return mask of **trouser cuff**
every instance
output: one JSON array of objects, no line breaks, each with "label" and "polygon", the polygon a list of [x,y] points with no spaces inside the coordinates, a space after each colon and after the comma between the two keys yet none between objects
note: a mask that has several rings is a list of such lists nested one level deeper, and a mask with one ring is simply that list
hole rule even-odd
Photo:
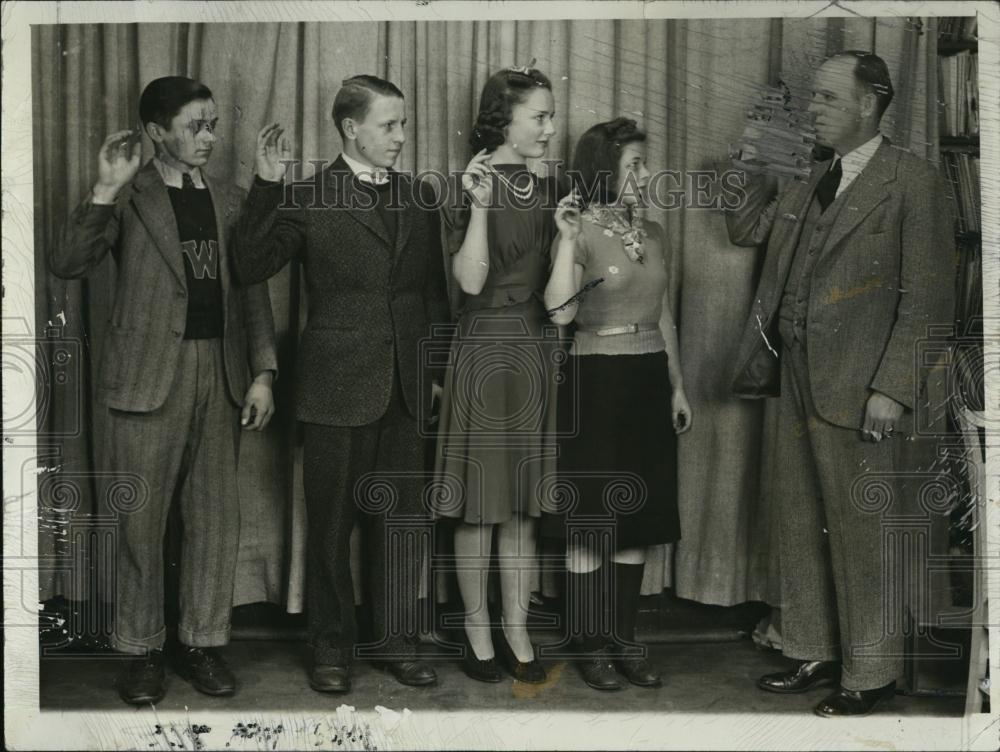
[{"label": "trouser cuff", "polygon": [[832,662],[841,660],[841,652],[839,646],[824,645],[815,645],[792,643],[785,640],[782,645],[782,653],[787,657],[798,660],[807,661],[828,661]]},{"label": "trouser cuff", "polygon": [[231,629],[227,628],[222,630],[197,632],[181,626],[178,629],[178,638],[181,643],[190,647],[216,647],[226,645],[230,641]]},{"label": "trouser cuff", "polygon": [[845,690],[854,691],[864,691],[878,689],[887,685],[896,680],[902,672],[901,668],[884,668],[878,671],[849,672],[845,666],[841,673],[841,685]]},{"label": "trouser cuff", "polygon": [[161,650],[165,644],[166,636],[166,629],[162,628],[158,632],[151,636],[145,637],[138,637],[122,635],[117,633],[113,635],[111,642],[114,649],[119,652],[135,655],[143,655],[152,650]]}]

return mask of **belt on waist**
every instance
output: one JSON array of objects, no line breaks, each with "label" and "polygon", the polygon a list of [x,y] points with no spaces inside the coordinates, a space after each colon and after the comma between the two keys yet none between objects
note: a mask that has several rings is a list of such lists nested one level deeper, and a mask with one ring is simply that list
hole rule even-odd
[{"label": "belt on waist", "polygon": [[642,331],[650,331],[659,329],[659,323],[634,323],[598,329],[577,329],[580,331],[591,333],[600,336],[607,336],[636,333]]}]

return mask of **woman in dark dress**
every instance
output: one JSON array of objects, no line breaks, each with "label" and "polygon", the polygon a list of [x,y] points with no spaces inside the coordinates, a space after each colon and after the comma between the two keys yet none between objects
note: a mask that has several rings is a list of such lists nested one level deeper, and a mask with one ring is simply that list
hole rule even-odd
[{"label": "woman in dark dress", "polygon": [[[462,178],[467,208],[456,219],[445,217],[463,233],[460,247],[453,257],[453,273],[464,294],[442,397],[436,470],[443,483],[462,488],[452,505],[437,504],[436,515],[456,519],[454,540],[458,582],[465,608],[466,655],[462,665],[468,676],[485,681],[499,681],[494,649],[515,679],[537,683],[546,679],[526,630],[536,543],[536,521],[540,514],[539,489],[542,478],[555,473],[555,448],[551,434],[555,424],[556,331],[548,321],[542,298],[550,264],[549,249],[557,228],[554,222],[559,190],[554,177],[539,178],[527,169],[526,159],[542,157],[553,134],[554,101],[548,79],[537,70],[526,68],[495,73],[485,85],[470,141],[474,154]],[[498,626],[491,625],[486,602],[486,582],[496,527],[503,615]]]},{"label": "woman in dark dress", "polygon": [[573,171],[581,196],[582,214],[565,217],[553,245],[553,267],[544,298],[556,324],[577,324],[558,395],[559,460],[558,485],[544,505],[542,535],[567,540],[568,604],[571,631],[582,643],[581,669],[589,686],[604,690],[621,688],[614,666],[632,683],[641,686],[659,686],[662,680],[645,659],[645,648],[635,643],[635,625],[647,546],[677,541],[680,535],[676,488],[676,436],[690,427],[690,409],[683,389],[676,332],[670,312],[664,233],[657,223],[643,221],[636,206],[650,177],[645,165],[645,136],[632,120],[622,118],[593,126],[581,137],[574,154]]}]

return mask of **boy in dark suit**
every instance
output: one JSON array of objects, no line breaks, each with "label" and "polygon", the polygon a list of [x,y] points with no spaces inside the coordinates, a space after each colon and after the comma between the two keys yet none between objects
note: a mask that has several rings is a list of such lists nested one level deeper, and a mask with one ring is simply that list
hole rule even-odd
[{"label": "boy in dark suit", "polygon": [[[404,98],[393,84],[370,75],[346,79],[333,104],[333,118],[344,143],[343,154],[310,181],[284,186],[285,166],[280,159],[289,152],[277,123],[263,128],[257,139],[257,178],[238,226],[237,270],[244,282],[259,282],[277,273],[292,257],[305,265],[309,309],[296,370],[296,416],[304,425],[304,488],[308,515],[307,596],[310,641],[315,659],[309,685],[319,692],[347,692],[350,688],[350,669],[358,647],[353,588],[349,569],[350,537],[355,519],[367,523],[366,567],[379,658],[401,683],[416,686],[433,684],[437,678],[432,667],[416,661],[417,605],[421,540],[399,545],[406,536],[392,526],[390,517],[417,520],[426,516],[422,503],[423,446],[417,423],[421,393],[419,344],[435,324],[449,321],[439,221],[430,187],[391,170],[404,143]],[[394,503],[380,504],[379,485],[392,484]]]},{"label": "boy in dark suit", "polygon": [[235,678],[215,648],[228,642],[239,533],[237,466],[239,427],[262,431],[274,411],[271,384],[277,369],[272,315],[266,285],[238,287],[230,270],[229,238],[245,194],[236,186],[210,178],[203,171],[215,144],[216,108],[210,89],[186,77],[165,77],[152,81],[141,94],[138,111],[146,133],[155,143],[156,156],[140,169],[139,144],[130,152],[131,130],[110,134],[99,152],[99,176],[91,195],[74,211],[49,259],[54,274],[67,278],[84,277],[111,252],[117,266],[115,296],[97,377],[97,400],[107,412],[99,465],[113,484],[116,471],[140,478],[135,510],[120,514],[117,542],[115,649],[144,657],[131,663],[119,679],[119,694],[126,703],[141,705],[158,702],[164,695],[163,543],[171,500],[178,487],[183,524],[179,640],[174,661],[177,671],[206,695],[229,695],[235,691]]}]

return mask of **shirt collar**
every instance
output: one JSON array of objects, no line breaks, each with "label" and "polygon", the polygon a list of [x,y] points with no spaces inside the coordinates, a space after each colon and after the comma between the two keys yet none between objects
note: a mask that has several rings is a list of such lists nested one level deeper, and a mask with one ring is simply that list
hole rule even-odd
[{"label": "shirt collar", "polygon": [[[179,168],[171,164],[165,162],[158,156],[154,156],[153,161],[154,165],[167,187],[176,188],[183,188],[183,171]],[[194,167],[188,171],[191,176],[195,188],[202,189],[206,188],[200,168]]]},{"label": "shirt collar", "polygon": [[881,143],[883,138],[881,133],[877,132],[874,137],[854,149],[840,158],[842,170],[846,173],[856,175],[861,172],[874,155]]},{"label": "shirt collar", "polygon": [[385,168],[369,166],[358,161],[349,156],[345,152],[340,155],[360,182],[376,185],[382,185],[388,182],[388,172]]}]

